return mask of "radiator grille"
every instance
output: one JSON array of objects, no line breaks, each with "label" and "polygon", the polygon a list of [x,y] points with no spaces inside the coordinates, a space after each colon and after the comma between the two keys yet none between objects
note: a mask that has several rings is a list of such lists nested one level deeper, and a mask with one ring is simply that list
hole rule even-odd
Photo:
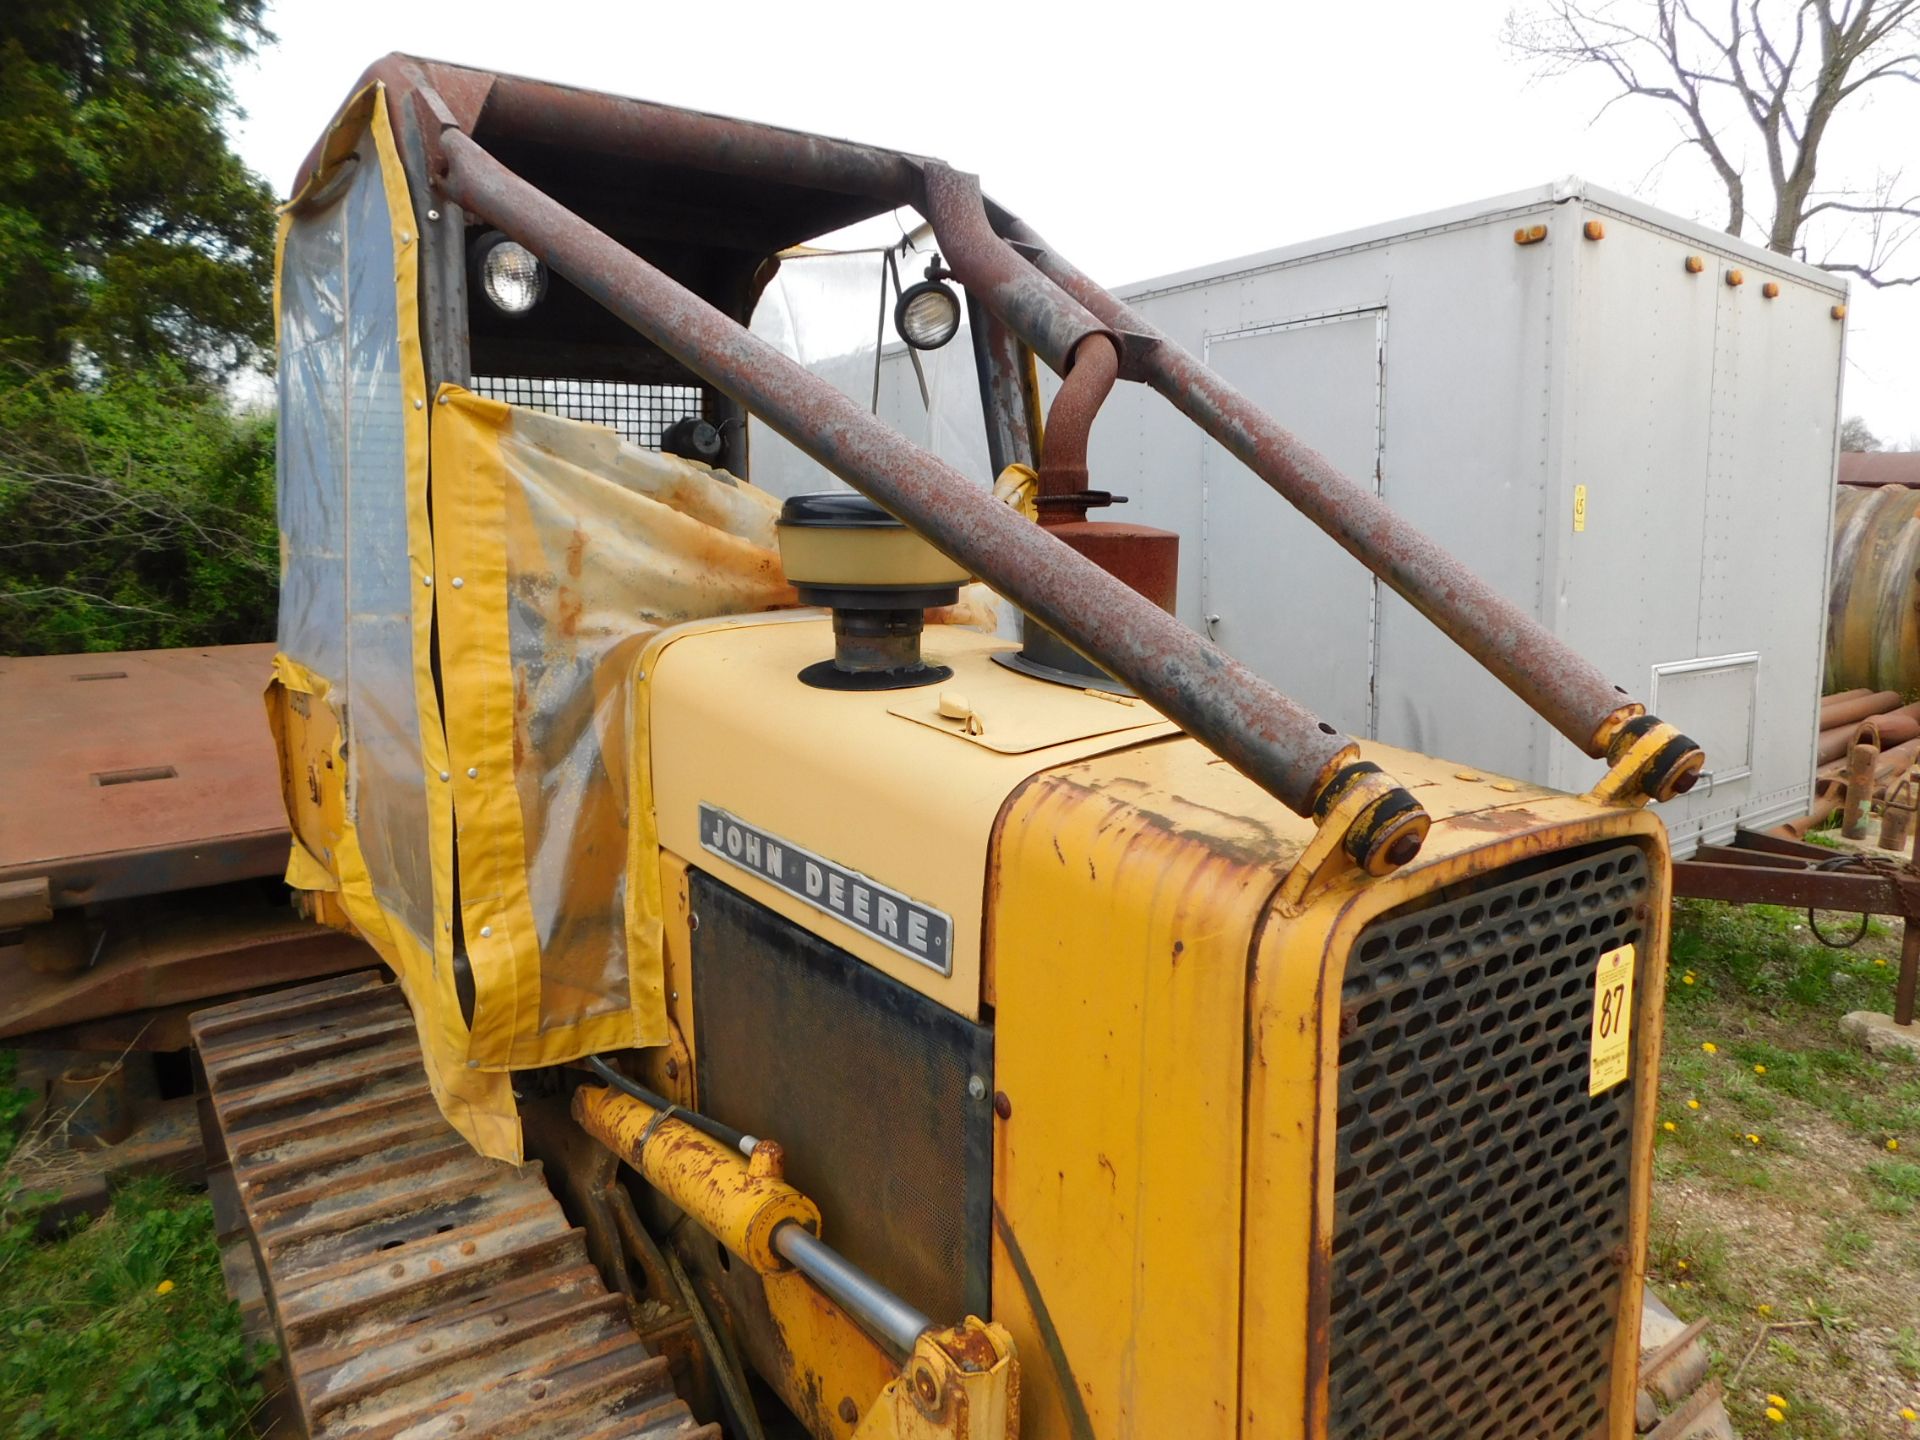
[{"label": "radiator grille", "polygon": [[685,416],[702,415],[702,390],[699,386],[647,384],[608,381],[526,377],[475,377],[471,380],[471,391],[484,397],[611,428],[634,444],[657,451],[664,427]]},{"label": "radiator grille", "polygon": [[[1623,1257],[1630,1233],[1632,1124],[1637,1075],[1594,1098],[1587,1094],[1595,963],[1601,952],[1641,939],[1649,868],[1637,847],[1615,846],[1539,862],[1527,873],[1506,872],[1490,885],[1372,923],[1357,942],[1343,986],[1329,1343],[1329,1440],[1375,1440],[1411,1434],[1431,1440],[1586,1440],[1605,1432]],[[1650,966],[1642,954],[1633,1025],[1637,1044]]]}]

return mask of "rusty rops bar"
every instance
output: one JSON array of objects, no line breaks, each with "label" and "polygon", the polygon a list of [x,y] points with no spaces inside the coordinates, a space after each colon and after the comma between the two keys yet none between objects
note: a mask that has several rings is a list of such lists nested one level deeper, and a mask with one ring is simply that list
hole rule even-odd
[{"label": "rusty rops bar", "polygon": [[985,304],[1027,342],[1057,374],[1067,375],[1075,346],[1089,334],[1110,334],[1107,324],[1085,305],[1063,293],[1060,287],[1025,261],[989,224],[977,178],[935,161],[926,161],[923,168],[924,194],[923,213],[932,225],[945,262],[971,293],[979,293]]},{"label": "rusty rops bar", "polygon": [[991,470],[996,478],[1010,464],[1032,465],[1036,459],[1033,446],[1036,427],[1027,415],[1025,390],[1022,380],[1023,367],[1030,363],[1030,351],[976,295],[967,291],[965,296],[986,428]]},{"label": "rusty rops bar", "polygon": [[524,140],[593,149],[708,171],[871,198],[879,208],[913,204],[919,197],[919,171],[912,156],[781,128],[503,75],[491,84],[481,117],[484,128]]},{"label": "rusty rops bar", "polygon": [[[1643,710],[1588,661],[1493,589],[1438,544],[1415,529],[1372,492],[1353,482],[1223,379],[1051,250],[1019,219],[998,211],[993,219],[1005,236],[1028,251],[1037,270],[1058,284],[1076,308],[1084,307],[1124,338],[1125,373],[1144,379],[1409,602],[1585,753],[1602,758],[1619,728]],[[963,283],[971,282],[957,255],[947,253],[948,263]]]},{"label": "rusty rops bar", "polygon": [[[998,502],[942,461],[913,445],[834,389],[509,170],[466,135],[451,127],[442,132],[448,195],[522,244],[601,304],[927,538],[931,543],[1121,679],[1163,713],[1297,813],[1312,815],[1316,801],[1358,756],[1353,743],[1134,591]],[[1401,813],[1425,814],[1404,790],[1394,791]],[[1418,844],[1393,846],[1391,866],[1411,860]]]}]

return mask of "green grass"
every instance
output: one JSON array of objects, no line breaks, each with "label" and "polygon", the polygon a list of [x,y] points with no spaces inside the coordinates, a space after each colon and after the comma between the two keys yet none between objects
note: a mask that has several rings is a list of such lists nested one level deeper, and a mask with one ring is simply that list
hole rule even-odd
[{"label": "green grass", "polygon": [[[1837,949],[1820,944],[1807,929],[1806,913],[1769,906],[1732,906],[1716,902],[1683,900],[1675,905],[1671,952],[1670,1012],[1681,1015],[1708,1007],[1716,999],[1743,997],[1821,1009],[1891,1008],[1895,968],[1866,949]],[[1820,922],[1824,933],[1851,934],[1852,924],[1830,915]],[[1684,983],[1687,974],[1695,975],[1694,984]]]},{"label": "green grass", "polygon": [[[222,1440],[251,1434],[250,1417],[262,1401],[257,1369],[268,1357],[245,1339],[238,1312],[224,1291],[209,1201],[158,1178],[134,1180],[117,1189],[105,1215],[77,1222],[53,1242],[37,1238],[39,1202],[0,1168],[0,1435],[13,1440],[98,1440],[165,1435],[170,1440]],[[0,1051],[0,1162],[11,1156],[29,1094],[13,1086],[14,1056]]]},{"label": "green grass", "polygon": [[1902,1374],[1911,1379],[1920,1379],[1920,1331],[1912,1324],[1900,1329],[1895,1335],[1892,1346],[1896,1364]]},{"label": "green grass", "polygon": [[196,1440],[246,1435],[262,1392],[255,1375],[263,1357],[246,1340],[221,1278],[209,1204],[161,1180],[139,1180],[120,1188],[108,1212],[51,1244],[35,1240],[29,1207],[14,1207],[0,1236],[0,1433],[29,1440],[158,1435]]},{"label": "green grass", "polygon": [[17,1071],[17,1054],[12,1051],[0,1051],[0,1163],[10,1156],[17,1138],[22,1117],[33,1097],[31,1092],[14,1084]]},{"label": "green grass", "polygon": [[1895,1217],[1910,1215],[1920,1203],[1920,1165],[1905,1160],[1875,1160],[1867,1165],[1864,1171],[1872,1207],[1880,1213]]},{"label": "green grass", "polygon": [[[1876,921],[1855,949],[1831,949],[1815,940],[1803,911],[1682,901],[1676,908],[1667,986],[1649,1271],[1658,1291],[1683,1318],[1706,1318],[1721,1380],[1746,1361],[1726,1400],[1739,1434],[1798,1440],[1920,1440],[1920,1430],[1897,1419],[1899,1405],[1920,1402],[1920,1332],[1903,1278],[1920,1273],[1920,1066],[1901,1055],[1871,1055],[1840,1029],[1846,1011],[1892,1009],[1898,942]],[[1855,926],[1848,916],[1822,915],[1824,933],[1850,936]],[[1769,1392],[1791,1397],[1782,1423],[1765,1419]]]},{"label": "green grass", "polygon": [[[1856,949],[1831,949],[1810,937],[1804,912],[1762,906],[1740,907],[1684,900],[1676,905],[1667,995],[1669,1092],[1707,1089],[1711,1076],[1718,1117],[1759,1130],[1782,1117],[1781,1096],[1818,1109],[1876,1145],[1913,1135],[1920,1144],[1920,1067],[1899,1054],[1875,1057],[1847,1044],[1834,1023],[1846,1010],[1891,1010],[1897,967],[1887,960],[1884,927]],[[1710,1057],[1698,1048],[1710,1040],[1719,1050]],[[1835,917],[1827,917],[1826,929],[1840,928]]]}]

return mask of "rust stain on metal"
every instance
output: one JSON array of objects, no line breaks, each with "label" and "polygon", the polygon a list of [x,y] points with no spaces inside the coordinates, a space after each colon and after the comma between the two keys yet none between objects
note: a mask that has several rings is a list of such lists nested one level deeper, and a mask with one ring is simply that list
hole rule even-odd
[{"label": "rust stain on metal", "polygon": [[56,908],[279,874],[286,864],[288,837],[275,754],[260,698],[270,676],[272,644],[195,649],[0,659],[0,832],[0,881],[47,876]]},{"label": "rust stain on metal", "polygon": [[991,1369],[998,1361],[999,1357],[988,1334],[983,1330],[974,1330],[958,1325],[934,1335],[934,1343],[963,1370],[972,1373],[983,1373]]},{"label": "rust stain on metal", "polygon": [[[359,939],[303,921],[283,906],[230,895],[215,914],[192,896],[163,897],[108,903],[88,927],[76,911],[56,918],[56,924],[79,923],[81,967],[70,973],[38,973],[25,964],[10,965],[5,1002],[0,1004],[0,1038],[28,1037],[121,1016],[168,1021],[145,1036],[136,1024],[127,1038],[139,1037],[140,1048],[176,1048],[184,1043],[184,1015],[177,1008],[366,967],[374,958]],[[0,966],[6,966],[18,952],[0,946]],[[171,1046],[159,1044],[163,1032],[179,1034]],[[64,1043],[50,1048],[88,1048]]]},{"label": "rust stain on metal", "polygon": [[207,1079],[212,1126],[227,1159],[215,1182],[244,1218],[302,1419],[315,1440],[348,1435],[370,1440],[408,1433],[520,1434],[534,1417],[545,1433],[721,1440],[717,1427],[698,1428],[672,1389],[668,1360],[647,1350],[631,1330],[626,1297],[608,1290],[589,1259],[583,1234],[569,1225],[535,1165],[518,1168],[475,1155],[435,1111],[401,994],[374,971],[199,1012],[191,1025]]}]

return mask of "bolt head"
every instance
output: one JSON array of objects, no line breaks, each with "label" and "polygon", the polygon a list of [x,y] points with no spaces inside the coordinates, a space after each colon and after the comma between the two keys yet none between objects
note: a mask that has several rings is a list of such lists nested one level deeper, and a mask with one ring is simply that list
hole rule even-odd
[{"label": "bolt head", "polygon": [[850,1397],[844,1397],[839,1403],[838,1410],[839,1417],[844,1424],[852,1425],[856,1423],[859,1417],[858,1407]]},{"label": "bolt head", "polygon": [[480,931],[480,935],[484,938],[490,938],[492,931],[490,926],[483,925]]},{"label": "bolt head", "polygon": [[987,1091],[986,1083],[982,1077],[977,1074],[970,1076],[968,1083],[968,1093],[975,1101],[985,1098]]}]

